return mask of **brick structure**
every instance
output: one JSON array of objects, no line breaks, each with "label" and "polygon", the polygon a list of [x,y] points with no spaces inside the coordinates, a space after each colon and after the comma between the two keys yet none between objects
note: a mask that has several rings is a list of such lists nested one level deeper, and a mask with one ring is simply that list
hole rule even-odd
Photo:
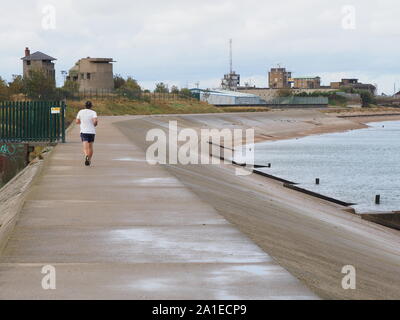
[{"label": "brick structure", "polygon": [[302,77],[300,78],[294,78],[294,83],[293,88],[300,89],[317,89],[321,87],[321,78],[319,77]]},{"label": "brick structure", "polygon": [[279,89],[290,88],[291,86],[290,82],[289,81],[291,77],[291,72],[287,72],[285,68],[271,68],[271,69],[268,75],[269,77],[269,88],[274,89]]},{"label": "brick structure", "polygon": [[38,51],[32,54],[30,52],[28,46],[25,50],[25,56],[21,59],[23,62],[23,76],[28,78],[31,71],[40,71],[46,76],[50,78],[55,82],[55,64],[51,61],[58,60],[54,58],[43,53]]},{"label": "brick structure", "polygon": [[331,82],[331,88],[334,89],[340,89],[344,87],[356,89],[354,90],[364,90],[369,91],[373,94],[376,94],[376,88],[374,85],[370,84],[366,84],[358,82],[358,79],[352,78],[350,79],[343,79],[339,82]]}]

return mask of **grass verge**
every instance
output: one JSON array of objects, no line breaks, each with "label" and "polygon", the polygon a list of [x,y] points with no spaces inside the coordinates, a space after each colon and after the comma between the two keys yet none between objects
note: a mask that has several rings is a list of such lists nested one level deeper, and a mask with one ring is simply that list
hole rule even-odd
[{"label": "grass verge", "polygon": [[[99,116],[122,115],[140,115],[163,114],[185,114],[208,113],[239,112],[258,112],[267,111],[270,109],[263,107],[228,107],[220,108],[197,100],[193,100],[150,101],[152,102],[123,99],[109,99],[92,99],[93,109],[97,112]],[[85,101],[77,101],[69,100],[67,103],[66,119],[68,124],[72,122],[80,109],[84,108]]]},{"label": "grass verge", "polygon": [[[154,101],[150,102],[125,99],[91,99],[94,109],[100,116],[121,115],[139,115],[162,114],[166,114],[205,113],[217,113],[222,112],[222,110],[214,106],[198,101],[193,100],[183,101]],[[67,101],[67,107],[66,118],[69,123],[73,120],[80,109],[84,108],[85,101]]]}]

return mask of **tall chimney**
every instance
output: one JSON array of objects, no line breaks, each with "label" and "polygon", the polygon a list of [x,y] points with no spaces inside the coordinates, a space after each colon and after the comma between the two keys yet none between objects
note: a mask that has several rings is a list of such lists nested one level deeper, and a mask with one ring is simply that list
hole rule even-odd
[{"label": "tall chimney", "polygon": [[25,50],[25,57],[29,56],[30,55],[30,51],[28,47],[26,47]]}]

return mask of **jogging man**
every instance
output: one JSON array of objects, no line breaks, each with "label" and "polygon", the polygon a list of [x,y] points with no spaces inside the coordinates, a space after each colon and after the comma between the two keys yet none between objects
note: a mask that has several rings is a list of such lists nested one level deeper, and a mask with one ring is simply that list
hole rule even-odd
[{"label": "jogging man", "polygon": [[91,109],[93,104],[88,100],[85,104],[85,109],[80,110],[77,115],[76,119],[76,123],[80,125],[80,133],[81,139],[83,143],[83,150],[85,157],[85,165],[90,166],[93,153],[93,145],[95,138],[96,131],[95,128],[98,124],[97,113]]}]

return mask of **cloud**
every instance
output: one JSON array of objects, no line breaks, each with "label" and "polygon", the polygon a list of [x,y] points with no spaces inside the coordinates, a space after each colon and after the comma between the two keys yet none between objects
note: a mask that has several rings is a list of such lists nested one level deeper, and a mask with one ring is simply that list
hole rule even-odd
[{"label": "cloud", "polygon": [[[391,91],[393,79],[400,79],[400,72],[397,60],[400,49],[398,42],[400,2],[392,0],[354,0],[350,1],[290,0],[279,1],[265,0],[226,0],[218,1],[168,0],[129,1],[125,0],[24,0],[2,3],[3,16],[0,22],[0,40],[2,47],[0,55],[0,68],[3,77],[10,79],[11,75],[22,72],[20,60],[25,46],[29,46],[33,51],[39,50],[57,58],[56,66],[59,84],[61,80],[60,70],[68,70],[79,59],[86,56],[115,58],[115,72],[124,75],[130,75],[150,87],[160,81],[182,84],[200,82],[201,86],[219,85],[220,79],[228,70],[228,38],[234,38],[234,69],[245,79],[259,79],[254,81],[265,87],[267,70],[278,63],[288,67],[296,75],[320,75],[324,84],[329,82],[325,75],[345,74],[359,78],[363,82],[377,82],[382,90]],[[56,10],[56,27],[53,31],[42,29],[43,7],[53,5]],[[355,30],[342,29],[343,5],[354,5],[356,16]]]}]

